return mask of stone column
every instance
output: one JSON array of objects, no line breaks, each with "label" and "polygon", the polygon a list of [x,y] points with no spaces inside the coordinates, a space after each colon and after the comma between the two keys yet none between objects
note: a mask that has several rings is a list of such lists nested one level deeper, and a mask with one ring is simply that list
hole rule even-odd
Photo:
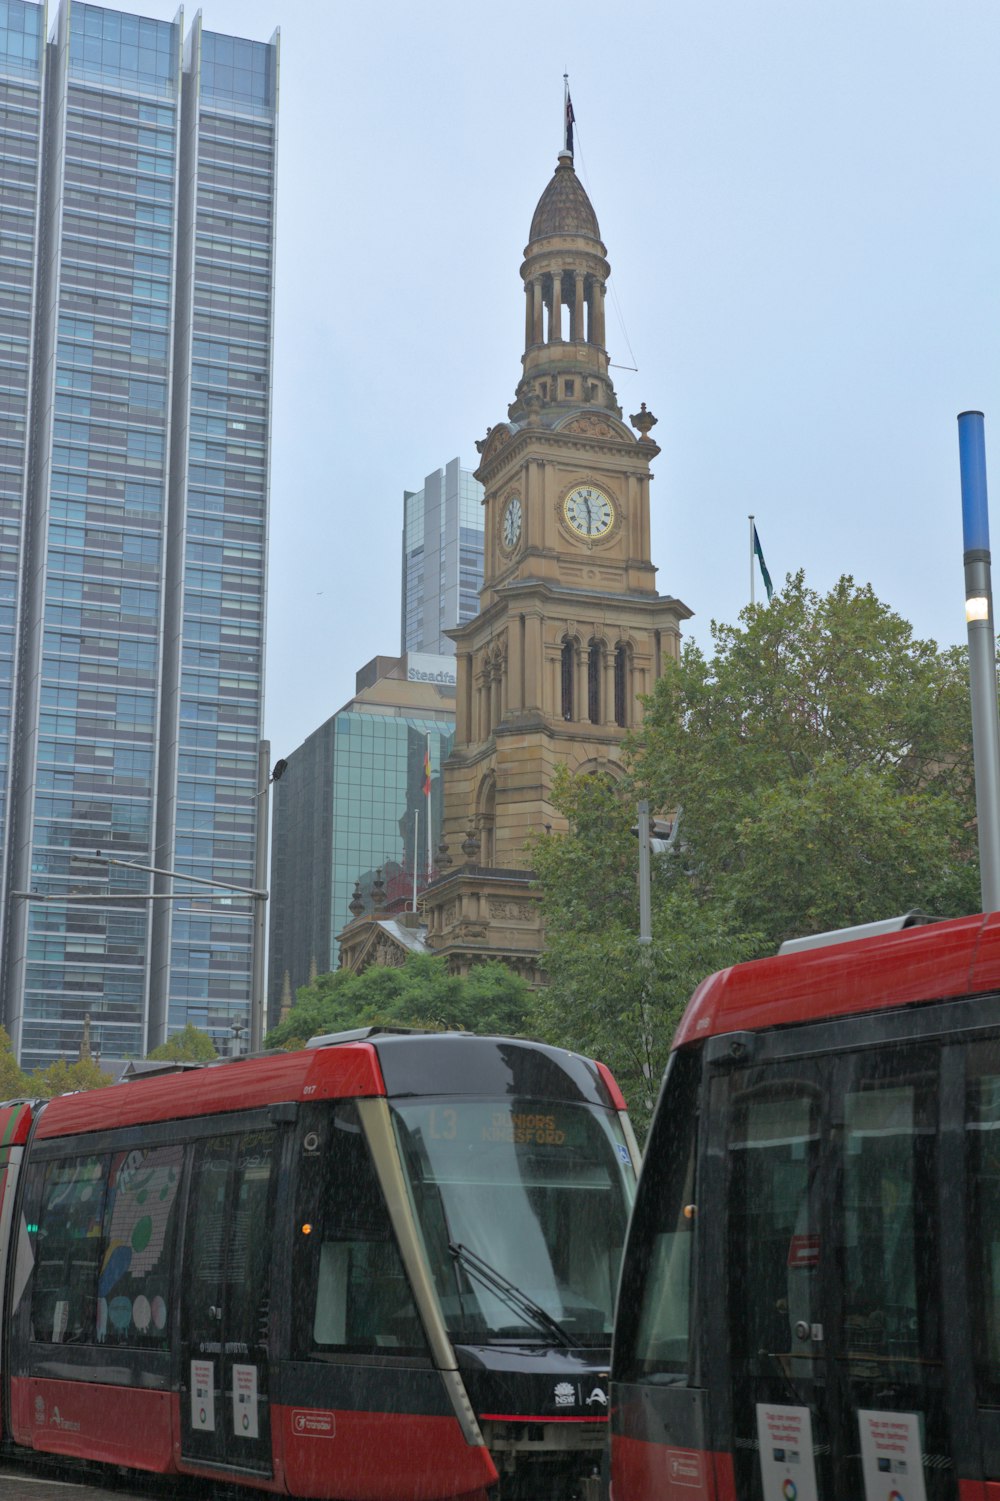
[{"label": "stone column", "polygon": [[605,348],[605,301],[606,287],[604,283],[595,280],[593,284],[591,313],[592,317],[592,332],[590,341],[601,348]]},{"label": "stone column", "polygon": [[544,308],[541,282],[540,278],[536,278],[531,284],[532,327],[531,336],[531,342],[536,345],[544,342]]},{"label": "stone column", "polygon": [[533,324],[533,282],[526,282],[524,287],[525,295],[525,351],[529,348],[532,342]]},{"label": "stone column", "polygon": [[576,342],[582,342],[585,338],[585,325],[584,302],[585,297],[584,282],[584,275],[583,271],[576,271],[575,276],[575,289],[571,325],[571,339]]},{"label": "stone column", "polygon": [[615,724],[615,649],[613,645],[606,644],[603,649],[603,685],[602,722],[606,724]]},{"label": "stone column", "polygon": [[544,709],[544,700],[542,676],[544,666],[541,630],[541,623],[537,616],[529,615],[525,620],[524,691],[523,709],[534,708]]},{"label": "stone column", "polygon": [[552,276],[552,298],[549,343],[561,341],[562,278],[560,272],[554,272]]},{"label": "stone column", "polygon": [[508,707],[515,712],[523,709],[523,645],[522,640],[524,616],[511,620],[509,632],[508,659],[508,677],[507,700]]}]

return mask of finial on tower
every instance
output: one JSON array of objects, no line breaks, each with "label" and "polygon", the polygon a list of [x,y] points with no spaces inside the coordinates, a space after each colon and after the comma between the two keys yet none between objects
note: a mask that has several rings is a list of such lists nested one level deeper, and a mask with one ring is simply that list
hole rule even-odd
[{"label": "finial on tower", "polygon": [[572,158],[574,154],[573,133],[573,127],[575,119],[569,88],[568,73],[564,73],[564,142],[561,154],[566,153]]}]

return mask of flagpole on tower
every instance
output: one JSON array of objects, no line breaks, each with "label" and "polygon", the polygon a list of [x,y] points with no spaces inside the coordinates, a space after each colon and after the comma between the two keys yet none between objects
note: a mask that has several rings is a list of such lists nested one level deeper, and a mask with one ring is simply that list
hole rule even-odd
[{"label": "flagpole on tower", "polygon": [[751,606],[754,602],[754,566],[755,562],[754,553],[754,518],[749,515],[749,524],[751,524]]},{"label": "flagpole on tower", "polygon": [[574,153],[573,134],[573,126],[575,118],[569,88],[568,73],[564,73],[564,94],[563,127],[564,141],[563,150],[568,152],[572,158]]}]

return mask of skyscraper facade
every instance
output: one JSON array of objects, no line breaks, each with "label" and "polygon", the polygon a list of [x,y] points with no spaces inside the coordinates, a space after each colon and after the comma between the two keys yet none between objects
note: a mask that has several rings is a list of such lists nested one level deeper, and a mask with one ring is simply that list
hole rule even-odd
[{"label": "skyscraper facade", "polygon": [[390,899],[410,901],[415,874],[421,891],[429,878],[429,846],[436,865],[441,825],[441,766],[451,750],[454,728],[454,687],[448,683],[413,681],[401,659],[377,658],[358,673],[356,696],[288,756],[285,773],[275,786],[271,878],[268,1014],[270,1026],[313,975],[336,969],[339,956],[338,936],[350,921],[355,882],[367,898],[379,870]]},{"label": "skyscraper facade", "polygon": [[473,618],[478,612],[483,573],[483,540],[482,485],[455,459],[425,478],[423,490],[404,493],[401,651],[434,655],[454,655],[454,645],[444,632]]},{"label": "skyscraper facade", "polygon": [[278,57],[277,36],[263,44],[191,28],[64,0],[47,35],[44,7],[23,0],[0,3],[0,87],[5,112],[0,143],[0,358],[4,363],[0,443],[0,872],[2,1018],[28,1067],[77,1051],[84,1015],[104,1059],[141,1054],[189,1020],[221,1037],[248,1018],[252,962],[253,903],[220,886],[253,888],[262,703]]}]

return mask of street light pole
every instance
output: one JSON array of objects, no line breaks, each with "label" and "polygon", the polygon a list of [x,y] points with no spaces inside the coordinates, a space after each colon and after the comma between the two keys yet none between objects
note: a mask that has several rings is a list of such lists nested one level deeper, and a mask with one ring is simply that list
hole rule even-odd
[{"label": "street light pole", "polygon": [[269,791],[271,783],[279,781],[287,766],[286,759],[280,759],[270,769],[270,742],[263,739],[259,742],[255,852],[251,987],[250,1006],[250,1054],[259,1052],[264,1044],[265,987],[266,903],[270,894],[266,888],[267,874],[269,815]]},{"label": "street light pole", "polygon": [[[259,899],[254,902],[253,915],[252,958],[250,1012],[250,1039],[249,1050],[252,1055],[261,1050],[264,1033],[264,959],[266,939],[266,900]],[[257,891],[265,891],[267,876],[269,790],[271,780],[270,767],[270,742],[262,739],[259,743],[258,764],[258,787],[257,791],[254,884]]]}]

